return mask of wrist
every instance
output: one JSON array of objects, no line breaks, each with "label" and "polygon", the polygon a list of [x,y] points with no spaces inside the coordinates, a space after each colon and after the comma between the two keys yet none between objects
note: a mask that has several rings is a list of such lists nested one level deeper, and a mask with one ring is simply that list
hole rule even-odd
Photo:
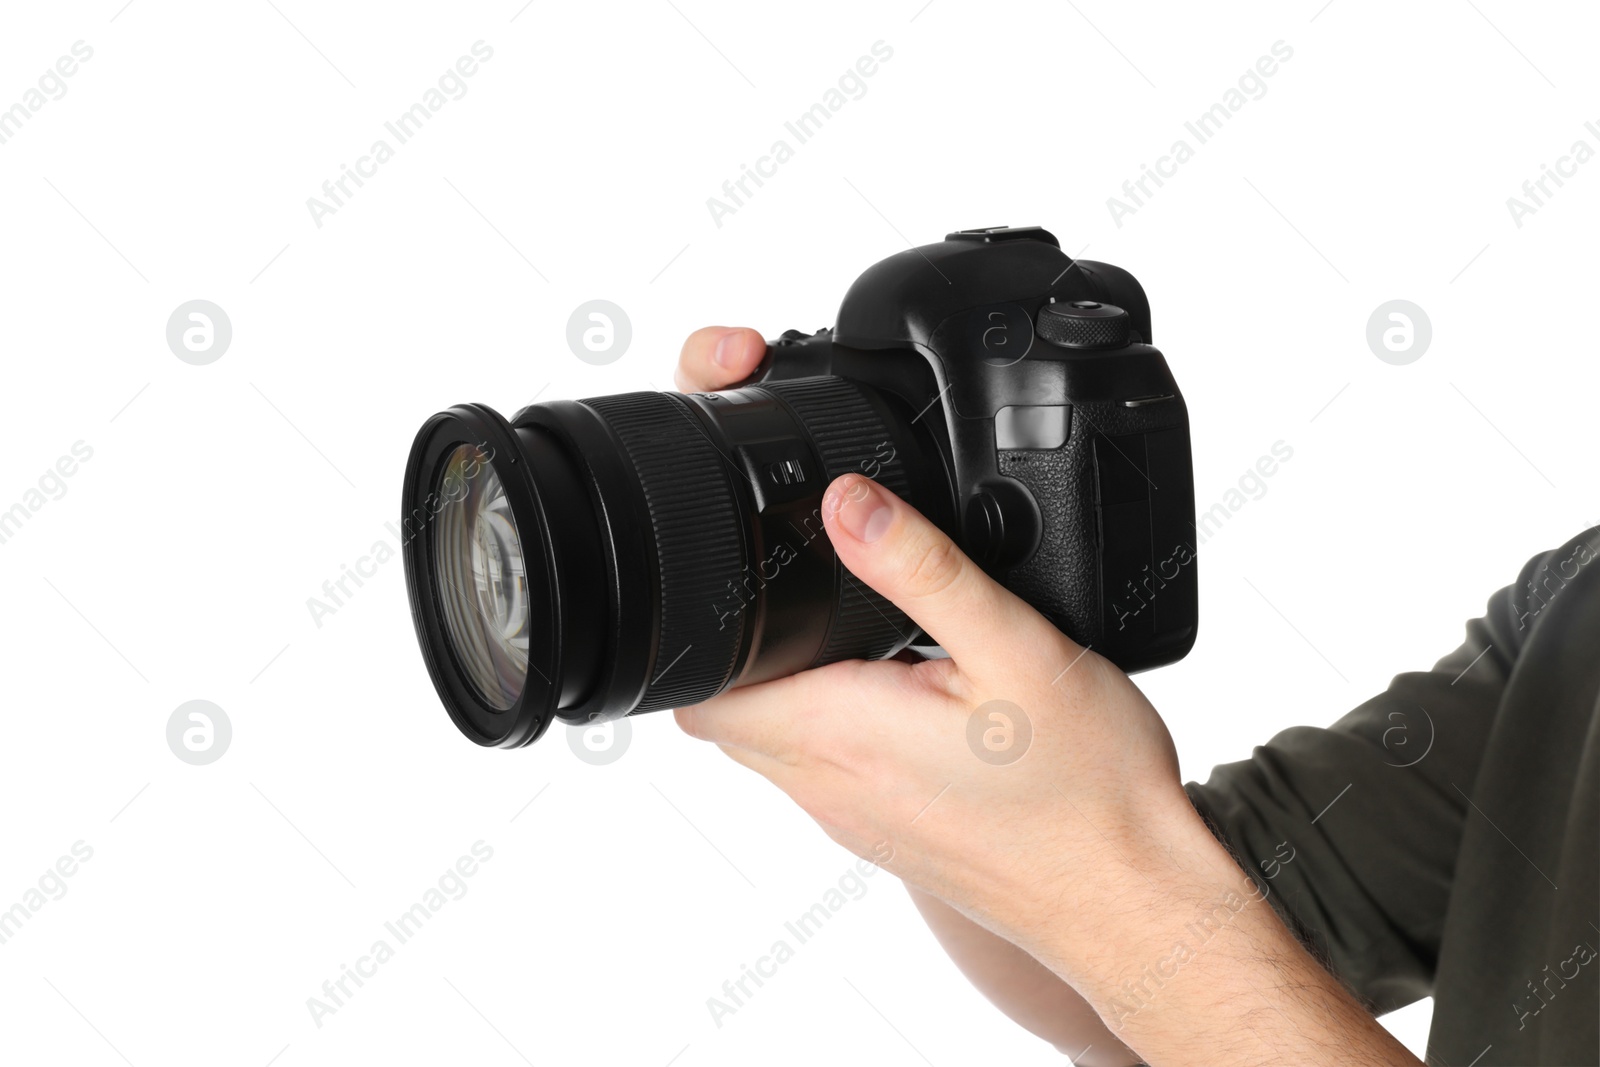
[{"label": "wrist", "polygon": [[[1193,1063],[1274,1062],[1388,1064],[1415,1062],[1299,943],[1267,902],[1268,888],[1249,876],[1211,833],[1192,806],[1171,809],[1130,832],[1125,847],[1141,847],[1138,871],[1103,875],[1107,881],[1076,897],[1076,907],[1042,915],[1018,943],[1077,989],[1120,1041],[1150,1058],[1190,1056]],[[1195,1049],[1211,1050],[1194,1059]]]},{"label": "wrist", "polygon": [[[1040,875],[1012,888],[1005,904],[994,909],[994,917],[1011,937],[1081,991],[1102,1013],[1111,1000],[1163,980],[1162,972],[1176,973],[1183,960],[1169,961],[1178,945],[1209,939],[1247,912],[1262,910],[1268,891],[1248,875],[1213,835],[1180,785],[1144,796],[1138,804],[1109,811],[1071,813],[1085,832]],[[1282,926],[1275,914],[1267,914],[1272,925]]]},{"label": "wrist", "polygon": [[1148,928],[1146,908],[1173,903],[1223,881],[1236,890],[1249,880],[1198,815],[1182,787],[1174,781],[1143,789],[1137,798],[1112,805],[1090,805],[1076,791],[1071,797],[1057,788],[1059,811],[1050,836],[1021,855],[990,857],[982,891],[968,898],[989,925],[1017,943],[1049,942],[1063,958],[1075,959],[1108,945],[1142,937]]}]

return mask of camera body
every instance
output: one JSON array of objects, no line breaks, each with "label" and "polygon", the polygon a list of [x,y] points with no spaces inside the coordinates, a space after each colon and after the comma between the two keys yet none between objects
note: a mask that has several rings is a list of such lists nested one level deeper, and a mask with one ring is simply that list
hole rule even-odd
[{"label": "camera body", "polygon": [[906,250],[867,269],[848,290],[833,328],[808,337],[791,330],[771,345],[752,382],[775,383],[831,374],[898,398],[913,415],[923,448],[934,450],[946,469],[949,501],[923,499],[918,503],[978,564],[1072,637],[1131,673],[1173,662],[1188,654],[1196,636],[1198,611],[1192,466],[1187,407],[1162,353],[1152,345],[1149,303],[1137,279],[1117,266],[1066,257],[1054,236],[1040,227],[1002,227],[954,232],[942,242]]}]

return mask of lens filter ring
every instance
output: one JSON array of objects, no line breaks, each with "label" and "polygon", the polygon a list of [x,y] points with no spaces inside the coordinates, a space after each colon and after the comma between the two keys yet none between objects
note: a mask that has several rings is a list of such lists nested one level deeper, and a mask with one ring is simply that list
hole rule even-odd
[{"label": "lens filter ring", "polygon": [[461,405],[435,415],[418,431],[407,466],[402,499],[402,548],[414,626],[434,685],[458,729],[484,746],[517,747],[534,741],[548,726],[560,693],[561,591],[549,551],[549,523],[528,465],[506,420],[485,405]]}]

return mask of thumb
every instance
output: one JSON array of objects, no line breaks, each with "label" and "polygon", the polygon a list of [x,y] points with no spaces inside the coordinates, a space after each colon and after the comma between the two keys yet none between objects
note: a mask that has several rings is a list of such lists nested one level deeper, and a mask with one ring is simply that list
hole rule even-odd
[{"label": "thumb", "polygon": [[830,538],[841,561],[854,575],[902,609],[958,662],[969,669],[993,658],[998,648],[1025,649],[1038,640],[1068,641],[1036,611],[992,579],[943,532],[899,497],[866,477],[851,474],[833,481],[823,500],[823,516]]}]

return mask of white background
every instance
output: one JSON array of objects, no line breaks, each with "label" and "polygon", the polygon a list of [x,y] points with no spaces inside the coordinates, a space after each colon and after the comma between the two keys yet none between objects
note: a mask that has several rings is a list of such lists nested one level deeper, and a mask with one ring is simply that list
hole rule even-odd
[{"label": "white background", "polygon": [[[811,330],[830,322],[847,283],[874,260],[965,226],[1035,223],[1140,277],[1193,418],[1197,498],[1207,508],[1280,439],[1294,455],[1202,550],[1202,636],[1188,660],[1139,679],[1169,723],[1191,778],[1297,722],[1323,723],[1458,643],[1462,624],[1529,557],[1598,519],[1586,422],[1600,375],[1590,331],[1600,161],[1586,165],[1519,229],[1505,203],[1597,121],[1594,14],[1575,5],[1347,0],[1235,4],[826,3],[780,8],[700,0],[578,5],[512,0],[436,5],[103,0],[7,8],[0,34],[0,107],[10,107],[79,39],[94,55],[0,150],[5,418],[0,510],[19,502],[80,439],[94,454],[0,549],[5,612],[0,909],[14,904],[80,839],[94,854],[0,951],[0,1059],[88,1064],[535,1063],[1057,1063],[1061,1057],[996,1014],[945,961],[892,877],[879,874],[738,1013],[715,1027],[705,1003],[846,872],[852,862],[777,791],[657,716],[636,722],[629,751],[608,767],[577,760],[561,729],[520,753],[481,751],[459,737],[432,692],[410,627],[400,561],[389,561],[318,627],[306,601],[391,534],[410,437],[430,412],[469,399],[510,411],[527,401],[667,387],[683,335],[710,322]],[[480,839],[494,855],[416,937],[318,1028],[307,1002]],[[466,87],[319,229],[305,206],[480,39],[495,51]],[[894,55],[792,160],[718,228],[705,205],[881,39]],[[1281,39],[1294,56],[1155,196],[1117,226],[1106,204]],[[1392,367],[1367,349],[1368,314],[1394,297],[1415,301],[1432,317],[1433,344],[1417,363]],[[232,747],[209,767],[180,763],[164,739],[168,715],[189,699],[216,701],[232,720]],[[625,307],[635,335],[623,359],[595,368],[567,351],[567,315],[593,297]],[[167,316],[196,297],[224,307],[235,337],[215,364],[188,366],[166,347]],[[1426,1005],[1390,1020],[1420,1050]]]}]

